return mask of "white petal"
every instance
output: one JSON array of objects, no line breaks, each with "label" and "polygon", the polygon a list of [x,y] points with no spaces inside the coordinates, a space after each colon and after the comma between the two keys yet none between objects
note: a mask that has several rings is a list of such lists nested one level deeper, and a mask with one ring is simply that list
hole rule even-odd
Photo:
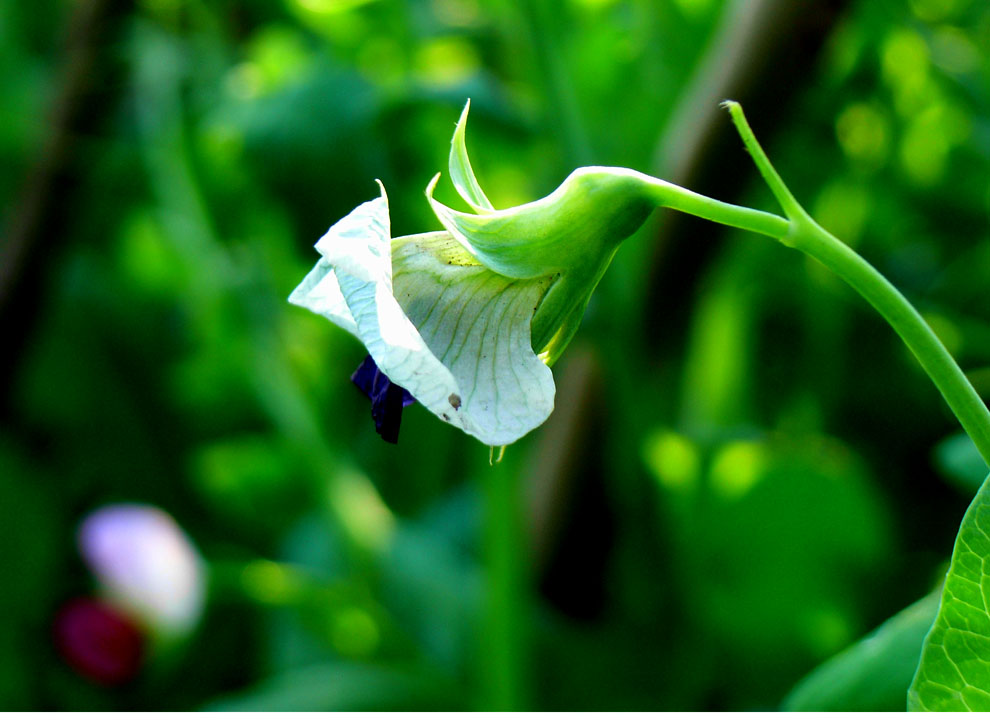
[{"label": "white petal", "polygon": [[83,558],[115,600],[155,627],[166,632],[184,633],[191,629],[201,615],[205,599],[205,579],[203,562],[188,537],[169,515],[156,507],[134,504],[107,505],[89,515],[79,527],[78,540]]},{"label": "white petal", "polygon": [[336,223],[317,242],[315,247],[329,264],[340,274],[345,273],[365,282],[385,283],[391,286],[390,243],[390,224],[387,197],[383,186],[378,182],[381,192],[380,197],[362,204]]},{"label": "white petal", "polygon": [[[319,264],[310,275],[317,274],[310,287],[305,280],[300,287],[301,305],[324,315],[346,328],[326,278],[334,274],[357,335],[380,368],[393,382],[403,387],[434,414],[487,444],[504,445],[515,441],[546,420],[553,408],[554,387],[551,372],[532,352],[529,323],[548,281],[516,281],[499,276],[480,266],[445,232],[394,240],[399,302],[393,288],[393,242],[390,237],[387,200],[383,187],[381,197],[360,206],[329,230],[316,245],[333,272],[320,275]],[[319,309],[333,308],[333,316]]]},{"label": "white petal", "polygon": [[447,232],[394,239],[392,247],[394,294],[434,355],[449,369],[461,387],[459,415],[470,419],[475,428],[467,431],[490,445],[509,444],[544,422],[552,411],[555,390],[551,371],[532,351],[530,325],[534,310],[546,290],[550,279],[515,280],[498,275],[479,265]]},{"label": "white petal", "polygon": [[347,306],[332,268],[326,260],[321,259],[288,298],[289,302],[323,316],[352,334],[358,336],[357,326]]}]

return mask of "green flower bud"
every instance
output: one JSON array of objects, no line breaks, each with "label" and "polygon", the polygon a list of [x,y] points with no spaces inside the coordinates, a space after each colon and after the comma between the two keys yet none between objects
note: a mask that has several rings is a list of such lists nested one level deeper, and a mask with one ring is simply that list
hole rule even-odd
[{"label": "green flower bud", "polygon": [[481,264],[499,275],[521,279],[549,278],[551,284],[535,312],[532,324],[532,346],[549,364],[555,361],[576,331],[591,295],[603,275],[621,241],[638,229],[657,205],[658,180],[626,168],[586,167],[573,171],[555,191],[540,200],[504,210],[495,210],[478,184],[465,147],[465,129],[470,103],[464,108],[453,137],[449,164],[451,177],[456,190],[472,209],[471,213],[458,212],[435,200],[433,194],[440,175],[435,176],[426,190],[431,206],[446,230]]}]

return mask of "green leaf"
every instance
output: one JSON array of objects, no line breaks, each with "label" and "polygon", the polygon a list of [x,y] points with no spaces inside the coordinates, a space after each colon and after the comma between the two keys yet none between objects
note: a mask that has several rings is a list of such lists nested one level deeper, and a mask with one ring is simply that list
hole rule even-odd
[{"label": "green leaf", "polygon": [[821,665],[800,681],[782,703],[782,710],[790,711],[898,711],[903,709],[905,695],[915,672],[925,636],[931,627],[938,607],[938,593],[932,593],[895,615],[859,641]]},{"label": "green leaf", "polygon": [[908,695],[908,710],[949,711],[990,711],[990,574],[986,565],[990,559],[990,477],[988,477],[964,516],[956,541],[936,620],[925,642],[919,666]]}]

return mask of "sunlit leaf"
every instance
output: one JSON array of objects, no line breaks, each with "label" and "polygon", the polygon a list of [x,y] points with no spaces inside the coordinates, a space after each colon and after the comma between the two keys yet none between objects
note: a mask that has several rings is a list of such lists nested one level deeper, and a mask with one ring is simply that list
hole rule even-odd
[{"label": "sunlit leaf", "polygon": [[802,680],[783,701],[782,709],[786,711],[902,711],[907,690],[915,671],[925,635],[931,627],[938,607],[938,595],[933,593],[908,607],[886,621],[871,633],[820,666]]},{"label": "sunlit leaf", "polygon": [[908,709],[913,710],[944,711],[990,711],[990,572],[986,566],[990,557],[990,478],[989,476],[964,516],[956,541],[936,620],[925,642],[919,666],[908,696]]}]

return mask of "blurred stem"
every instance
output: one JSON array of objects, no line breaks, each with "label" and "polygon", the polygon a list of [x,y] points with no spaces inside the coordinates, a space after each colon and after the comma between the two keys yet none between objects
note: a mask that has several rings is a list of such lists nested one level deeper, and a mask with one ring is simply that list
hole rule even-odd
[{"label": "blurred stem", "polygon": [[699,163],[699,157],[711,144],[720,120],[717,107],[719,101],[738,92],[760,75],[760,66],[766,64],[771,47],[793,29],[793,12],[785,0],[729,0],[724,6],[717,24],[685,87],[681,92],[653,153],[652,167],[654,172],[682,184],[689,183]]},{"label": "blurred stem", "polygon": [[525,657],[527,565],[524,543],[522,488],[519,475],[510,463],[498,463],[481,471],[485,496],[484,543],[486,559],[486,604],[480,645],[483,689],[483,709],[489,711],[518,711],[524,704]]},{"label": "blurred stem", "polygon": [[[41,11],[51,16],[68,14],[67,27],[59,33],[60,69],[49,94],[50,104],[44,123],[42,143],[17,197],[0,217],[0,325],[4,330],[4,351],[0,356],[0,409],[8,412],[8,404],[17,392],[18,371],[46,302],[41,301],[55,266],[85,203],[77,200],[91,190],[92,159],[78,150],[82,139],[101,137],[104,120],[113,115],[121,85],[114,78],[121,64],[113,49],[130,6],[125,0],[92,0],[84,2],[52,4]],[[16,26],[15,16],[30,11],[10,3],[11,11],[0,10],[0,22]],[[15,171],[13,163],[4,172],[8,176]],[[91,236],[100,238],[102,229]]]},{"label": "blurred stem", "polygon": [[913,353],[941,393],[986,462],[990,465],[990,411],[945,347],[915,308],[884,276],[853,250],[818,225],[799,204],[770,163],[747,122],[740,105],[734,102],[726,102],[727,107],[743,141],[768,185],[789,218],[788,231],[780,240],[816,259],[844,280],[870,303],[887,321]]},{"label": "blurred stem", "polygon": [[[216,231],[216,222],[205,199],[196,170],[190,161],[189,140],[182,123],[181,72],[185,48],[173,37],[152,24],[138,23],[134,32],[135,54],[134,78],[139,139],[153,194],[169,238],[187,261],[191,287],[187,296],[201,314],[220,313],[219,306],[230,303],[241,308],[252,351],[241,368],[260,408],[325,492],[326,508],[342,534],[349,552],[362,559],[380,551],[387,534],[355,521],[344,499],[352,492],[347,483],[360,484],[360,490],[377,508],[385,507],[370,481],[352,465],[345,450],[332,444],[316,408],[293,371],[284,343],[279,340],[278,328],[271,324],[278,313],[258,313],[258,300]],[[387,526],[391,517],[381,513]]]},{"label": "blurred stem", "polygon": [[555,3],[544,0],[519,0],[519,5],[526,20],[533,50],[549,102],[550,111],[555,114],[555,124],[564,141],[564,146],[570,163],[576,165],[588,165],[592,156],[590,140],[581,119],[573,81],[569,78],[565,62],[566,54],[562,46],[559,14],[561,10]]}]

